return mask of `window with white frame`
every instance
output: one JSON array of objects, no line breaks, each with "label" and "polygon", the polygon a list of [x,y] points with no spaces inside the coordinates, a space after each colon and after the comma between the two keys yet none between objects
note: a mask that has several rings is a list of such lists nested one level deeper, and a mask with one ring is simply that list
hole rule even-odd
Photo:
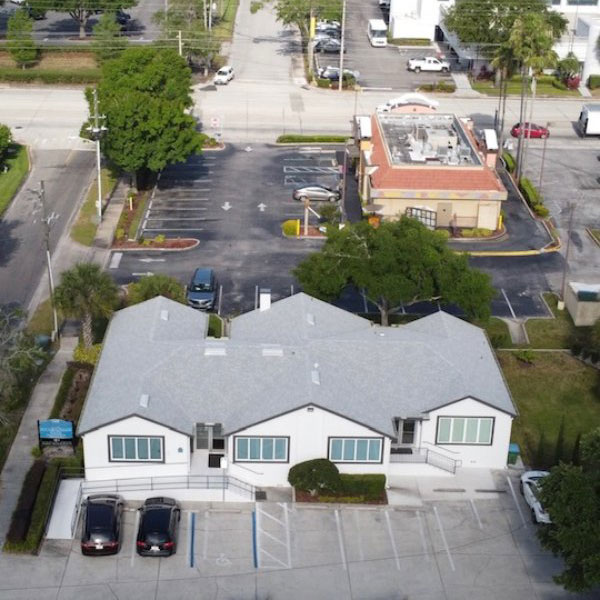
[{"label": "window with white frame", "polygon": [[235,461],[240,462],[288,462],[288,449],[289,439],[286,437],[239,437],[235,436]]},{"label": "window with white frame", "polygon": [[437,436],[436,443],[441,444],[475,444],[490,445],[492,442],[492,438],[494,419],[491,417],[438,417]]},{"label": "window with white frame", "polygon": [[164,438],[160,437],[138,436],[109,436],[109,441],[110,461],[138,461],[142,462],[149,461],[159,462],[163,461],[163,453]]},{"label": "window with white frame", "polygon": [[333,462],[381,462],[382,448],[382,438],[329,438],[329,459]]}]

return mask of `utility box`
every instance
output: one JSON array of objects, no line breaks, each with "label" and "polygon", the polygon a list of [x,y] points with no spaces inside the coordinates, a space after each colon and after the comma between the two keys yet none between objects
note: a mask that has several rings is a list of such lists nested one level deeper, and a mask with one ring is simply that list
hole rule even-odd
[{"label": "utility box", "polygon": [[508,460],[508,464],[511,465],[515,465],[520,454],[520,448],[518,444],[516,443],[510,443],[509,445]]},{"label": "utility box", "polygon": [[576,327],[594,325],[600,317],[600,284],[591,284],[576,282],[569,282],[565,294],[565,303],[574,323]]}]

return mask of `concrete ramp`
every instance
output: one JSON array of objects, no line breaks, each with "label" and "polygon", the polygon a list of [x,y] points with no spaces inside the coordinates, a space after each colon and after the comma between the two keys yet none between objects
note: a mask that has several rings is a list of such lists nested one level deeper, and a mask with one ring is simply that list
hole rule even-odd
[{"label": "concrete ramp", "polygon": [[46,539],[73,539],[72,524],[77,506],[81,499],[80,493],[81,485],[83,479],[65,479],[60,481],[58,492],[55,501],[46,536]]}]

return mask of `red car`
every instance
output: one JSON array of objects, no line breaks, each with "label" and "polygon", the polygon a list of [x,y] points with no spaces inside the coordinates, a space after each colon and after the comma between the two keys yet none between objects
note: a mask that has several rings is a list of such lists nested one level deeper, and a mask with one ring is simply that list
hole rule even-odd
[{"label": "red car", "polygon": [[545,138],[549,137],[550,133],[548,129],[534,123],[525,123],[523,129],[519,122],[512,127],[511,132],[512,137],[519,137],[522,133],[523,137],[546,139]]}]

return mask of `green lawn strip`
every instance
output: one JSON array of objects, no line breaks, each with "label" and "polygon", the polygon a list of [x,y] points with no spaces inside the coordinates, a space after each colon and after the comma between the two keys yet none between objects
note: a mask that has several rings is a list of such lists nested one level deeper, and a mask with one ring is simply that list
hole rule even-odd
[{"label": "green lawn strip", "polygon": [[44,69],[36,67],[25,69],[14,67],[0,67],[0,81],[23,82],[39,82],[47,84],[64,83],[82,84],[87,83],[95,83],[99,81],[101,77],[100,69],[88,68],[80,68],[75,70]]},{"label": "green lawn strip", "polygon": [[[144,191],[138,193],[138,200],[135,206],[130,224],[128,230],[128,239],[136,239],[138,228],[143,215],[144,214],[149,196],[149,192]],[[124,210],[128,210],[127,201],[126,201]]]},{"label": "green lawn strip", "polygon": [[4,172],[0,171],[0,218],[7,209],[14,196],[27,176],[29,171],[29,160],[26,147],[16,144],[12,144],[11,149],[12,150],[5,162],[8,167],[8,171]]},{"label": "green lawn strip", "polygon": [[239,0],[224,0],[224,10],[221,18],[217,24],[212,29],[213,37],[222,41],[228,41],[232,39],[235,18],[239,2]]},{"label": "green lawn strip", "polygon": [[392,45],[403,46],[431,46],[432,42],[427,38],[388,38],[388,44]]},{"label": "green lawn strip", "polygon": [[486,322],[482,322],[474,321],[473,324],[485,330],[492,346],[495,348],[505,348],[512,347],[511,337],[506,323],[497,317],[492,317]]},{"label": "green lawn strip", "polygon": [[222,335],[223,324],[222,320],[218,315],[214,314],[209,314],[209,322],[208,335],[215,338],[219,338],[223,336]]},{"label": "green lawn strip", "polygon": [[589,229],[589,231],[591,235],[598,244],[600,244],[600,229]]},{"label": "green lawn strip", "polygon": [[[52,306],[49,298],[39,304],[27,324],[27,332],[33,336],[42,335],[46,335],[50,336],[54,328]],[[58,310],[58,323],[60,328],[63,318],[62,314]]]},{"label": "green lawn strip", "polygon": [[290,134],[279,135],[275,143],[345,143],[349,137],[348,135],[338,134],[340,135],[312,135]]},{"label": "green lawn strip", "polygon": [[585,433],[597,426],[600,421],[600,402],[595,390],[599,372],[566,353],[559,352],[535,353],[532,365],[527,365],[516,358],[513,352],[499,352],[498,357],[520,415],[513,422],[512,439],[520,445],[525,464],[530,464],[542,432],[551,451],[553,451],[563,415],[565,419],[565,458],[569,460],[577,433]]},{"label": "green lawn strip", "polygon": [[[536,96],[577,97],[582,96],[578,90],[561,90],[555,87],[550,83],[543,82],[537,83]],[[479,81],[475,80],[471,80],[471,85],[474,90],[484,94],[495,96],[500,95],[500,87],[494,85],[494,80],[485,80]],[[506,92],[510,95],[520,95],[521,91],[521,81],[509,81]]]},{"label": "green lawn strip", "polygon": [[528,319],[525,326],[530,340],[530,348],[548,349],[569,348],[569,341],[575,327],[567,310],[559,311],[557,308],[558,297],[551,293],[545,293],[544,298],[550,307],[553,313],[555,318],[537,319]]},{"label": "green lawn strip", "polygon": [[[78,218],[71,230],[70,235],[73,240],[85,246],[91,246],[95,237],[97,226],[97,206],[96,206],[98,190],[96,177],[89,190],[87,196],[79,212]],[[103,197],[111,193],[116,185],[118,179],[118,175],[117,171],[111,168],[102,168],[101,172],[102,182],[102,193]]]}]

